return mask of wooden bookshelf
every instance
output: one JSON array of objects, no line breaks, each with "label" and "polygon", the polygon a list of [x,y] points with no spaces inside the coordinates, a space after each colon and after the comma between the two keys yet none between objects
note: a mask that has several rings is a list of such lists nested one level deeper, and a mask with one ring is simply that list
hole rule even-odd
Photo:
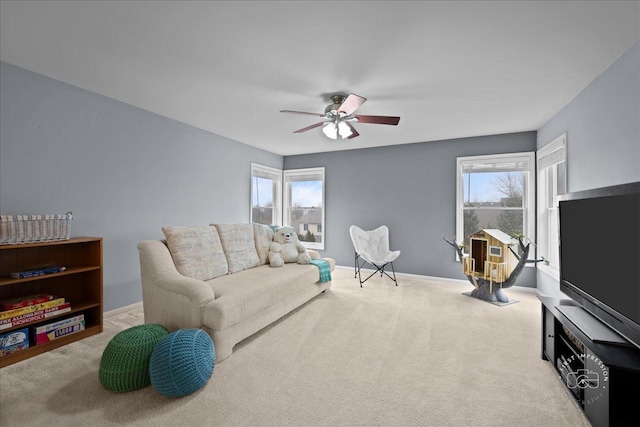
[{"label": "wooden bookshelf", "polygon": [[[71,311],[57,316],[0,330],[0,334],[28,327],[39,326],[68,317],[84,314],[85,320],[85,330],[37,346],[33,345],[26,349],[0,358],[0,368],[4,367],[103,331],[103,291],[102,238],[94,237],[77,237],[68,240],[51,242],[30,243],[10,245],[0,245],[0,299],[12,298],[42,293],[47,293],[64,298],[71,303]],[[11,278],[9,273],[40,268],[45,266],[63,266],[67,269],[63,272],[20,279]]]}]

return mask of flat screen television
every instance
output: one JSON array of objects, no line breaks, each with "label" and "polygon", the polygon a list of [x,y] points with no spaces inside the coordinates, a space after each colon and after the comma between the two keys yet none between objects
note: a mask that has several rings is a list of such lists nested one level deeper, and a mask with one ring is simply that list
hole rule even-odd
[{"label": "flat screen television", "polygon": [[581,305],[587,311],[640,349],[640,182],[566,194],[559,197],[560,290]]}]

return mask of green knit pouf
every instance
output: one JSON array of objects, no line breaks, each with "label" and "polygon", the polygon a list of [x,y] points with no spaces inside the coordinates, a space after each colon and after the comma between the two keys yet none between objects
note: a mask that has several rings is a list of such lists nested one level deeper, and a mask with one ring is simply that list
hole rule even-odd
[{"label": "green knit pouf", "polygon": [[102,355],[99,370],[99,380],[103,387],[112,392],[127,392],[140,389],[150,385],[149,366],[150,357],[156,345],[161,339],[169,334],[168,330],[160,324],[145,324],[132,327],[122,331],[115,335],[107,345]]}]

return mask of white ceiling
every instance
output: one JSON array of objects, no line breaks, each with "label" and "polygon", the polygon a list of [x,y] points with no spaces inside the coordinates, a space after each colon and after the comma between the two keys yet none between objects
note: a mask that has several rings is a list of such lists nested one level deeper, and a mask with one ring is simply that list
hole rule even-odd
[{"label": "white ceiling", "polygon": [[[91,1],[2,1],[0,7],[0,56],[1,60],[229,138],[282,155],[299,154],[535,130],[543,125],[640,38],[640,2],[605,1],[499,1],[495,2],[379,1],[255,1],[216,2],[154,1],[105,2]],[[315,117],[280,113],[281,108],[322,113],[331,94],[352,92],[369,99],[357,112],[362,114],[402,116],[398,126],[355,124],[360,136],[351,140],[330,141],[317,129],[298,135],[291,132],[316,122]]]}]

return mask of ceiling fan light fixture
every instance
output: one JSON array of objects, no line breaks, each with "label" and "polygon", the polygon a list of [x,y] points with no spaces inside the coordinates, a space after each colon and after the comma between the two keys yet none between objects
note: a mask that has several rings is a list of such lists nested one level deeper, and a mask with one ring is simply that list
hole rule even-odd
[{"label": "ceiling fan light fixture", "polygon": [[338,129],[337,125],[333,122],[328,122],[323,126],[322,131],[328,138],[333,139],[337,139]]},{"label": "ceiling fan light fixture", "polygon": [[295,130],[294,133],[302,133],[322,126],[322,131],[326,137],[334,140],[338,139],[338,135],[342,139],[351,139],[359,136],[359,133],[352,124],[358,122],[372,124],[397,125],[401,117],[391,116],[355,115],[355,112],[367,99],[352,93],[346,96],[342,95],[335,95],[331,97],[332,104],[325,107],[324,114],[312,113],[301,111],[285,110],[281,110],[281,112],[315,116],[324,119],[302,129]]},{"label": "ceiling fan light fixture", "polygon": [[345,122],[341,121],[340,121],[337,126],[339,135],[344,139],[350,137],[353,133],[349,126]]}]

